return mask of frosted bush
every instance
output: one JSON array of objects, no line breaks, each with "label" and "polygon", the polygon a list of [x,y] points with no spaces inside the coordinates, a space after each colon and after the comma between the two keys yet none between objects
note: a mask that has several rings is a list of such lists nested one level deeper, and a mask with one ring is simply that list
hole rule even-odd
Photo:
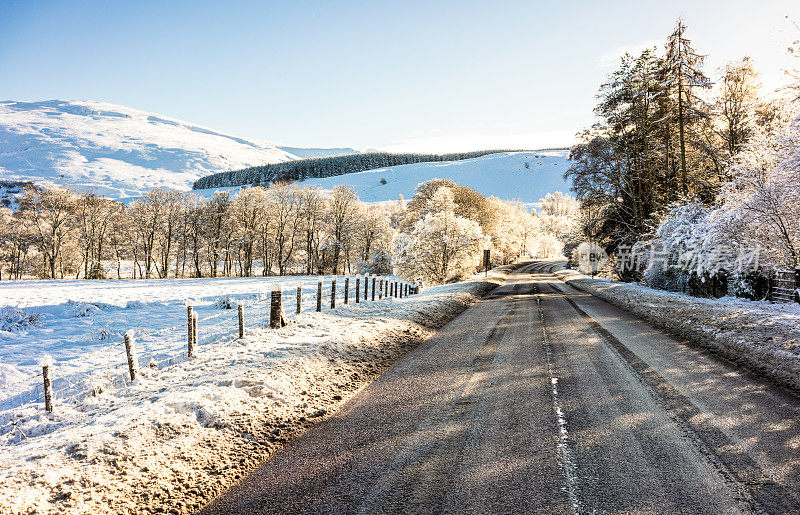
[{"label": "frosted bush", "polygon": [[0,308],[0,330],[5,331],[14,332],[34,325],[39,322],[41,318],[41,314],[9,306]]},{"label": "frosted bush", "polygon": [[224,295],[215,300],[213,307],[217,309],[233,309],[237,307],[238,303],[232,299],[230,295]]},{"label": "frosted bush", "polygon": [[97,305],[92,303],[80,302],[69,301],[70,304],[72,304],[72,312],[75,317],[85,317],[101,313],[102,309]]}]

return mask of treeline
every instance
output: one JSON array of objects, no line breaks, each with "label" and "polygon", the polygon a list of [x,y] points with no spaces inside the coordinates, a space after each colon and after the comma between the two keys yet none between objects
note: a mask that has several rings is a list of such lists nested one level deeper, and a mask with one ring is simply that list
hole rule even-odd
[{"label": "treeline", "polygon": [[542,199],[542,212],[530,212],[518,203],[487,198],[472,189],[447,180],[437,179],[420,184],[410,201],[376,205],[364,205],[351,188],[341,185],[329,191],[292,184],[250,187],[235,194],[219,192],[209,199],[170,190],[154,189],[127,206],[89,193],[79,193],[55,187],[29,188],[22,197],[18,211],[0,208],[0,279],[47,278],[148,278],[361,273],[400,274],[409,279],[423,278],[428,284],[457,280],[478,270],[484,248],[492,249],[494,263],[507,263],[523,255],[552,256],[561,252],[563,236],[569,233],[575,210],[576,200],[557,194]]},{"label": "treeline", "polygon": [[359,270],[388,274],[388,249],[391,243],[390,208],[374,207],[366,209],[352,189],[340,185],[329,192],[292,185],[249,188],[235,196],[221,192],[208,199],[170,190],[154,189],[127,206],[89,193],[79,193],[59,188],[29,188],[16,212],[0,207],[0,278],[151,278],[244,276],[298,273],[339,273]]},{"label": "treeline", "polygon": [[[595,114],[603,121],[580,134],[582,141],[570,150],[571,165],[565,176],[572,180],[582,207],[582,221],[574,242],[589,239],[600,243],[611,253],[626,247],[635,249],[639,266],[618,271],[623,279],[648,281],[684,290],[687,284],[701,285],[730,279],[735,259],[719,257],[724,246],[735,243],[739,249],[764,249],[760,266],[787,267],[799,265],[797,248],[800,231],[797,137],[798,109],[797,94],[788,99],[759,97],[760,83],[751,59],[744,57],[716,71],[713,81],[704,70],[704,56],[694,48],[680,20],[661,49],[654,47],[636,55],[624,54],[619,67],[600,88]],[[677,267],[657,263],[652,249],[659,245],[669,247],[670,259],[681,262]]]},{"label": "treeline", "polygon": [[198,179],[193,185],[193,189],[203,189],[249,185],[266,185],[279,182],[301,181],[310,178],[323,178],[394,166],[426,162],[451,161],[469,159],[502,152],[513,152],[513,150],[484,150],[470,152],[442,154],[387,153],[381,152],[354,154],[332,157],[307,159],[250,167],[244,169],[217,173]]}]

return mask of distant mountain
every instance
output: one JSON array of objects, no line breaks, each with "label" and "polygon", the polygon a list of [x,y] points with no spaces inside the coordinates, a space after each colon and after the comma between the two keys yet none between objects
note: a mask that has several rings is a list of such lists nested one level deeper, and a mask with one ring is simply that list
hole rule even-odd
[{"label": "distant mountain", "polygon": [[66,185],[82,190],[91,190],[110,198],[136,197],[151,187],[164,187],[187,191],[197,178],[216,172],[315,156],[330,156],[357,152],[352,149],[309,149],[279,146],[274,143],[237,137],[168,117],[102,102],[50,100],[38,102],[0,101],[0,181],[28,181]]}]

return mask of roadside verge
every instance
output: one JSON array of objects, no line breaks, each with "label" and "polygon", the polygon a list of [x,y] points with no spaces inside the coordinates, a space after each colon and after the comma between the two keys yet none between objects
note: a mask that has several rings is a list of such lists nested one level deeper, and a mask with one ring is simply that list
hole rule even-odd
[{"label": "roadside verge", "polygon": [[552,272],[567,284],[625,310],[659,328],[707,349],[724,358],[794,391],[800,391],[800,306],[754,302],[736,298],[704,299],[648,288],[640,285],[592,278],[572,270],[557,270]]}]

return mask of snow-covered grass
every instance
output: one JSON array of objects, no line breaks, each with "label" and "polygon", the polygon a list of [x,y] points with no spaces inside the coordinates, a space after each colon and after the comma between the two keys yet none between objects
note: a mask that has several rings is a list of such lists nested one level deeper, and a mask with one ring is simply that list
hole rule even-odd
[{"label": "snow-covered grass", "polygon": [[[141,357],[159,353],[169,355],[184,349],[185,339],[186,304],[192,304],[201,321],[200,329],[201,343],[205,335],[226,329],[232,331],[237,327],[236,312],[230,308],[241,303],[245,306],[245,319],[248,326],[264,323],[267,312],[268,295],[278,284],[285,293],[286,311],[291,317],[296,305],[295,294],[297,285],[303,285],[303,310],[315,309],[318,280],[324,280],[324,309],[330,308],[330,286],[333,276],[279,277],[129,280],[0,281],[0,364],[8,377],[16,377],[12,385],[0,378],[0,409],[4,398],[29,388],[39,380],[33,376],[39,372],[38,360],[44,354],[52,355],[59,376],[67,376],[124,366],[123,335],[133,329]],[[342,303],[344,276],[337,276],[337,296]],[[143,335],[171,327],[175,329],[147,337]],[[355,278],[351,278],[350,290],[355,288]],[[20,381],[19,377],[31,377],[31,381]],[[218,315],[206,324],[203,319]]]},{"label": "snow-covered grass", "polygon": [[628,311],[662,329],[704,347],[729,360],[740,364],[789,388],[800,389],[800,304],[775,304],[764,301],[751,301],[729,297],[718,299],[702,299],[681,294],[652,289],[641,285],[591,278],[574,271],[565,270],[555,272],[563,280],[571,285]]},{"label": "snow-covered grass", "polygon": [[293,324],[279,330],[251,329],[243,340],[204,349],[199,357],[162,370],[144,369],[141,378],[127,388],[106,390],[75,405],[57,404],[53,417],[39,411],[4,438],[0,450],[0,512],[127,513],[170,511],[177,513],[192,512],[291,437],[329,413],[411,347],[466,308],[481,295],[503,281],[509,270],[493,270],[487,279],[478,276],[469,281],[426,289],[420,295],[344,306],[318,313],[302,313]]}]

